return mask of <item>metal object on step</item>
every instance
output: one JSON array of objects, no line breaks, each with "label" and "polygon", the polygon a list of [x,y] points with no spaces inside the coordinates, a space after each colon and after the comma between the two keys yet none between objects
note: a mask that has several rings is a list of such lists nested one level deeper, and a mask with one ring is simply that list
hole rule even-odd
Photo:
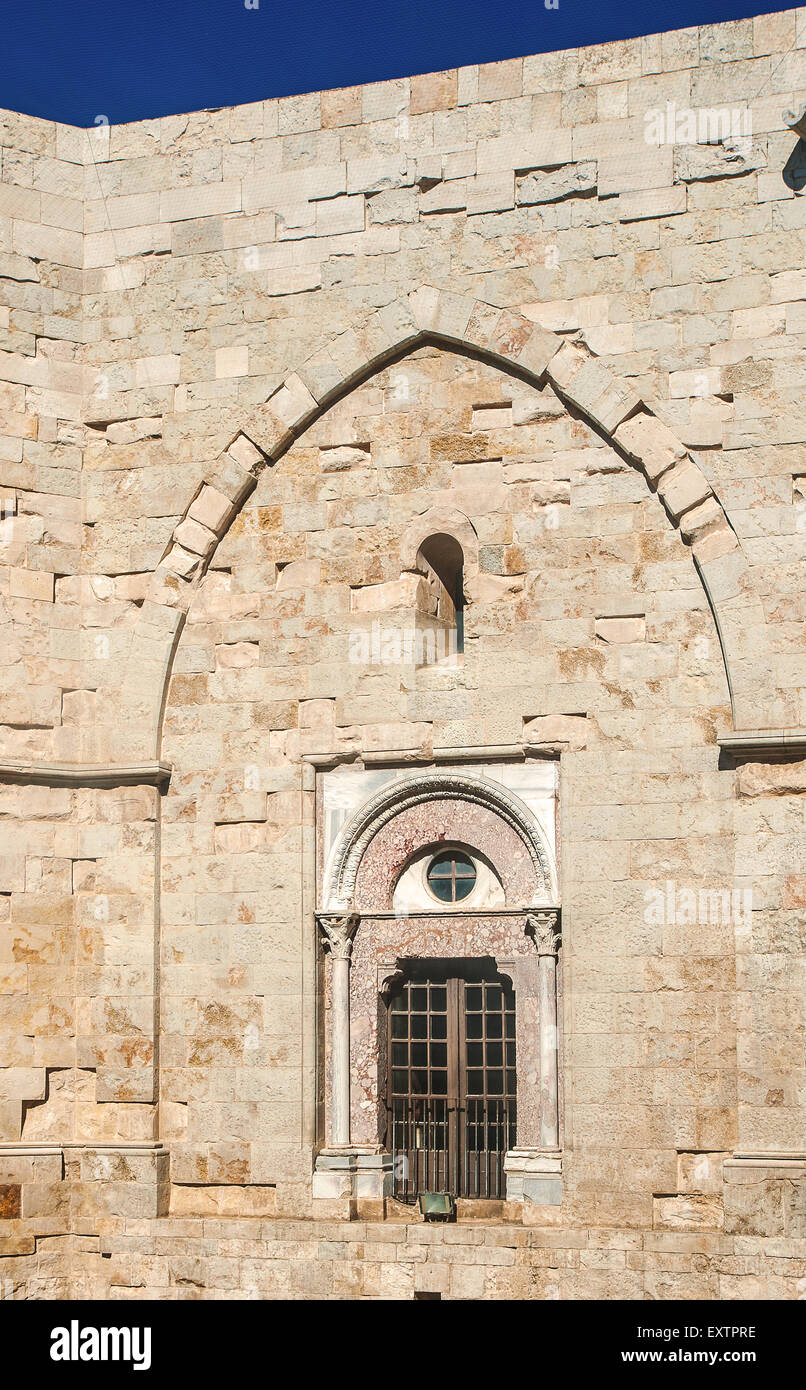
[{"label": "metal object on step", "polygon": [[425,1220],[448,1220],[454,1215],[455,1209],[454,1197],[449,1193],[437,1193],[427,1192],[419,1194],[419,1204],[421,1213]]}]

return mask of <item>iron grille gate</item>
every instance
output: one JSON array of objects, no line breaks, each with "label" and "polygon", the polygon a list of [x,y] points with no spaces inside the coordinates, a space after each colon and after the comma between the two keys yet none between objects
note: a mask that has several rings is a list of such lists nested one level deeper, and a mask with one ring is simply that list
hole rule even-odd
[{"label": "iron grille gate", "polygon": [[425,961],[414,966],[390,1004],[388,1014],[388,1142],[393,1155],[395,1196],[412,1202],[420,1192],[450,1192],[458,1198],[504,1198],[504,1156],[515,1143],[516,1123],[515,1020],[513,989],[496,974],[493,962],[451,961],[440,967]]}]

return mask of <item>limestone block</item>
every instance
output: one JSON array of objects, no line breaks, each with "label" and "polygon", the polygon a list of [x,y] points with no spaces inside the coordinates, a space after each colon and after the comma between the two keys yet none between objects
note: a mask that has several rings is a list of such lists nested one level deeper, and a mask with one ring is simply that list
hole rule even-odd
[{"label": "limestone block", "polygon": [[174,544],[166,557],[161,563],[161,567],[183,578],[190,578],[198,572],[200,561],[199,555],[185,550],[181,544]]},{"label": "limestone block", "polygon": [[739,596],[742,592],[746,577],[746,563],[735,535],[726,522],[721,526],[709,531],[694,541],[692,549],[695,559],[708,584],[709,593],[715,603],[726,602]]},{"label": "limestone block", "polygon": [[400,154],[376,156],[372,158],[347,161],[347,185],[345,190],[348,194],[365,193],[375,194],[384,191],[414,185],[414,164],[401,152]]},{"label": "limestone block", "polygon": [[317,588],[320,583],[320,560],[313,559],[293,561],[283,566],[277,577],[277,586],[278,590],[305,588]]},{"label": "limestone block", "polygon": [[673,180],[673,146],[630,145],[622,140],[616,152],[603,154],[598,161],[598,190],[600,198],[642,190],[671,187]]},{"label": "limestone block", "polygon": [[249,373],[249,349],[247,345],[239,345],[217,349],[215,353],[215,375],[217,379],[244,376]]},{"label": "limestone block", "polygon": [[526,322],[522,319],[517,326],[514,338],[506,319],[502,317],[493,340],[495,350],[503,353],[519,366],[537,377],[542,377],[558,350],[558,338],[538,325],[532,325],[528,331],[522,325]]},{"label": "limestone block", "polygon": [[179,524],[175,530],[174,535],[177,542],[187,550],[200,556],[205,557],[212,553],[217,541],[216,534],[200,522],[188,517]]},{"label": "limestone block", "polygon": [[13,892],[24,892],[26,884],[25,869],[26,860],[24,854],[13,854],[1,853],[0,858],[0,891],[5,894],[9,894]]},{"label": "limestone block", "polygon": [[341,472],[356,467],[362,468],[367,466],[371,460],[369,449],[360,445],[344,445],[335,447],[321,448],[319,456],[319,465],[322,472],[327,473]]},{"label": "limestone block", "polygon": [[722,1229],[724,1221],[721,1193],[710,1195],[690,1194],[666,1197],[653,1197],[653,1228],[660,1230],[679,1230],[683,1231],[716,1230]]},{"label": "limestone block", "polygon": [[305,293],[322,288],[322,273],[320,264],[293,266],[286,269],[270,269],[267,279],[266,292],[269,296],[282,296]]},{"label": "limestone block", "polygon": [[523,90],[523,61],[520,57],[501,61],[480,64],[478,68],[478,100],[482,102],[501,101],[521,97]]},{"label": "limestone block", "polygon": [[10,597],[36,601],[54,602],[54,575],[43,571],[37,571],[15,568],[11,568],[9,572],[8,591]]},{"label": "limestone block", "polygon": [[606,643],[631,643],[644,641],[646,636],[646,620],[644,615],[622,617],[610,616],[595,618],[595,635]]},{"label": "limestone block", "polygon": [[378,224],[385,225],[416,223],[419,219],[419,191],[411,186],[400,189],[386,191],[373,196],[368,205],[369,221],[370,225]]},{"label": "limestone block", "polygon": [[549,375],[562,390],[564,395],[606,432],[612,433],[619,424],[641,404],[637,395],[627,383],[616,378],[595,359],[589,359],[563,384],[555,374],[562,351],[549,364]]},{"label": "limestone block", "polygon": [[241,181],[234,180],[226,183],[210,184],[167,191],[160,193],[159,222],[173,222],[241,211]]},{"label": "limestone block", "polygon": [[723,1182],[723,1161],[729,1155],[717,1153],[688,1153],[682,1152],[677,1155],[678,1163],[677,1185],[680,1193],[721,1194]]},{"label": "limestone block", "polygon": [[452,70],[411,77],[410,112],[412,116],[435,111],[450,110],[456,107],[458,96],[457,70]]},{"label": "limestone block", "polygon": [[544,129],[524,134],[516,133],[498,138],[480,140],[477,149],[477,170],[478,174],[499,172],[505,169],[523,171],[554,168],[572,162],[572,132],[568,130],[547,127]]},{"label": "limestone block", "polygon": [[336,365],[341,383],[345,384],[353,377],[365,373],[369,364],[366,351],[359,336],[354,330],[350,329],[338,335],[328,346],[328,352]]},{"label": "limestone block", "polygon": [[321,116],[323,129],[361,124],[361,88],[357,86],[321,93]]},{"label": "limestone block", "polygon": [[236,795],[217,798],[214,807],[214,821],[219,825],[266,821],[266,792],[250,791]]},{"label": "limestone block", "polygon": [[297,374],[293,373],[285,379],[284,385],[270,397],[267,403],[274,415],[290,429],[298,430],[306,419],[317,410],[318,403]]},{"label": "limestone block", "polygon": [[369,361],[375,361],[415,341],[420,335],[420,329],[408,300],[395,300],[371,316],[358,336]]},{"label": "limestone block", "polygon": [[571,343],[563,341],[551,361],[548,374],[552,384],[562,390],[572,381],[589,359],[587,355]]},{"label": "limestone block", "polygon": [[355,589],[351,590],[351,610],[357,613],[383,611],[391,611],[401,608],[412,611],[428,611],[429,590],[427,582],[416,574],[406,574],[399,579],[382,584]]},{"label": "limestone block", "polygon": [[470,176],[466,181],[466,191],[467,195],[466,206],[468,216],[508,210],[515,206],[515,186],[514,173],[506,172],[499,174],[490,173]]},{"label": "limestone block", "polygon": [[587,720],[584,716],[556,714],[541,716],[523,722],[523,744],[566,744],[572,749],[578,750],[586,747],[587,735]]},{"label": "limestone block", "polygon": [[678,215],[687,212],[687,194],[684,186],[676,186],[655,188],[620,194],[618,200],[618,213],[620,220],[626,222]]},{"label": "limestone block", "polygon": [[161,418],[157,416],[110,423],[106,429],[106,437],[110,444],[132,444],[141,440],[160,437],[162,432],[162,423]]},{"label": "limestone block", "polygon": [[322,402],[330,395],[340,389],[343,384],[343,376],[330,351],[328,344],[305,361],[298,371],[299,378],[317,401]]},{"label": "limestone block", "polygon": [[705,501],[685,513],[679,520],[680,531],[685,540],[690,541],[708,528],[724,523],[724,514],[716,498],[712,496],[708,496]]},{"label": "limestone block", "polygon": [[683,514],[712,496],[709,484],[698,467],[690,459],[676,464],[661,476],[658,482],[658,492],[676,522]]},{"label": "limestone block", "polygon": [[614,434],[614,442],[632,459],[641,465],[649,480],[654,483],[669,469],[686,457],[686,451],[670,429],[654,416],[642,412],[634,415],[619,425]]},{"label": "limestone block", "polygon": [[782,765],[745,762],[737,770],[736,782],[738,794],[743,797],[800,795],[806,792],[806,759]]},{"label": "limestone block", "polygon": [[365,224],[365,200],[363,195],[349,195],[320,201],[316,205],[316,236],[328,236],[363,231]]},{"label": "limestone block", "polygon": [[747,174],[767,167],[767,158],[758,143],[740,138],[728,138],[719,144],[697,145],[682,145],[675,147],[675,179],[684,183],[706,180],[719,179]]},{"label": "limestone block", "polygon": [[137,359],[135,363],[136,381],[138,386],[155,386],[171,384],[177,384],[180,380],[181,360],[178,355],[164,355]]},{"label": "limestone block", "polygon": [[520,181],[517,190],[517,202],[522,205],[529,205],[559,201],[569,197],[595,193],[597,180],[597,166],[594,161],[570,164],[554,172],[543,172],[530,175]]},{"label": "limestone block", "polygon": [[243,434],[239,434],[228,447],[227,454],[242,470],[253,474],[263,460],[264,456],[250,438]]},{"label": "limestone block", "polygon": [[698,369],[674,371],[670,373],[669,380],[671,398],[694,397],[705,397],[719,394],[722,388],[721,381],[721,368],[708,366]]},{"label": "limestone block", "polygon": [[188,510],[188,518],[201,524],[220,537],[226,529],[234,513],[235,506],[228,496],[217,488],[205,483]]},{"label": "limestone block", "polygon": [[448,291],[439,291],[430,287],[424,287],[413,292],[409,297],[409,303],[415,320],[421,331],[463,341],[474,306],[474,300]]},{"label": "limestone block", "polygon": [[45,1099],[47,1085],[45,1068],[5,1067],[0,1069],[0,1100],[5,1101],[40,1101]]}]

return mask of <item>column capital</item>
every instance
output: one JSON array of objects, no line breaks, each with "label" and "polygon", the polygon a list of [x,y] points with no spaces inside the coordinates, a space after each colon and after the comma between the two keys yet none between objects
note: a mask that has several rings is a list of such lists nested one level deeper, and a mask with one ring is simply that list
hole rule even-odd
[{"label": "column capital", "polygon": [[327,945],[334,959],[349,960],[351,956],[353,938],[359,923],[359,914],[354,911],[337,911],[335,912],[317,912],[315,915],[324,935],[323,945]]},{"label": "column capital", "polygon": [[561,940],[560,925],[560,908],[549,908],[531,911],[526,915],[525,928],[526,934],[532,937],[538,956],[557,956]]}]

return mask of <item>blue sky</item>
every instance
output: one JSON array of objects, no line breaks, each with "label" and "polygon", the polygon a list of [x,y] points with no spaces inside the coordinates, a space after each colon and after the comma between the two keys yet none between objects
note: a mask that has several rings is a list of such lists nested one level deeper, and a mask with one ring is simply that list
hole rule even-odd
[{"label": "blue sky", "polygon": [[92,125],[100,115],[115,123],[365,82],[748,16],[794,6],[735,0],[682,0],[676,5],[651,6],[636,0],[558,0],[558,9],[546,9],[545,0],[439,0],[333,0],[330,4],[288,0],[0,0],[4,47],[0,89],[0,106],[76,125]]}]

